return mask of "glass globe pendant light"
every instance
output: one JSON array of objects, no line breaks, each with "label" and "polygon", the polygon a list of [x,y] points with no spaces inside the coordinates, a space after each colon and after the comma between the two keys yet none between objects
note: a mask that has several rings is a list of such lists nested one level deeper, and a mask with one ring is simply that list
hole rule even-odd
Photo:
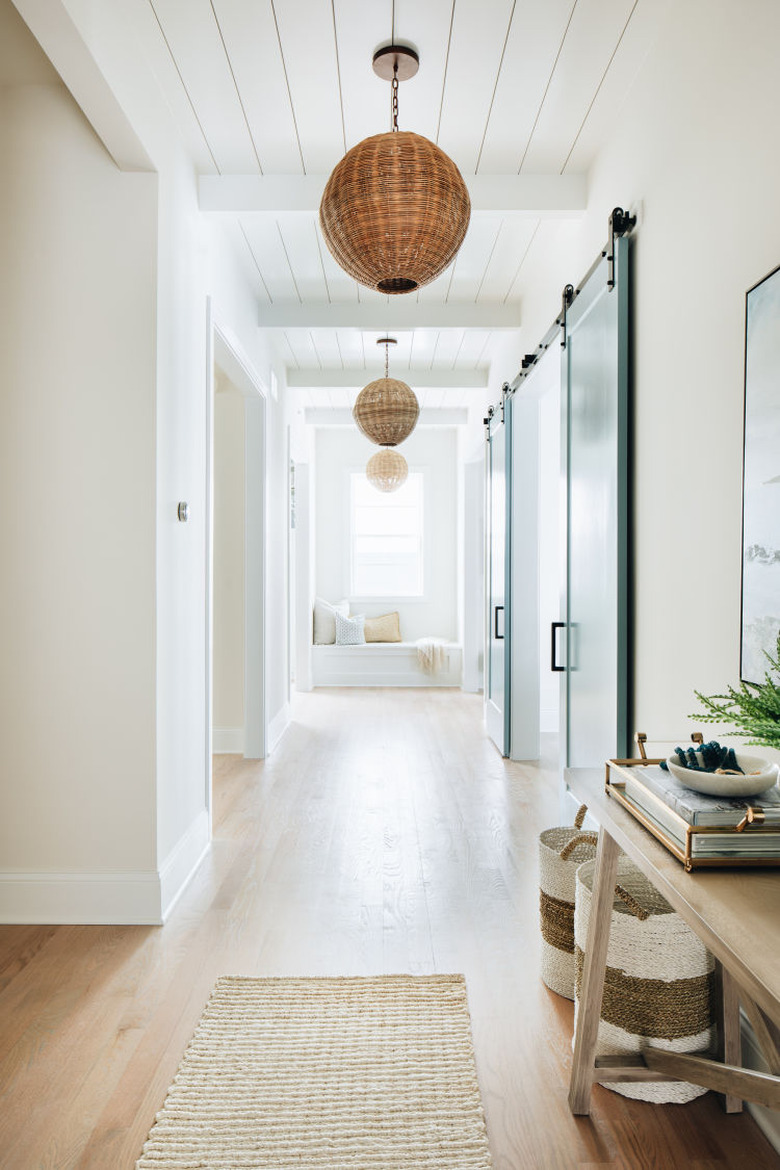
[{"label": "glass globe pendant light", "polygon": [[339,265],[358,282],[385,294],[410,293],[434,280],[452,262],[462,243],[469,225],[471,207],[467,188],[457,166],[438,146],[423,136],[398,129],[398,84],[418,72],[419,58],[414,49],[394,44],[376,51],[372,66],[379,77],[392,82],[392,131],[369,137],[348,151],[332,172],[321,200],[319,219],[325,242]]}]

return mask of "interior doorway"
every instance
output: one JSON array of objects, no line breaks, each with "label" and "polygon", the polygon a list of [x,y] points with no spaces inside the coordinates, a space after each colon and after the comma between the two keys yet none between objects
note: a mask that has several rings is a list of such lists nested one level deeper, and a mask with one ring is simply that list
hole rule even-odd
[{"label": "interior doorway", "polygon": [[208,334],[210,344],[207,358],[211,390],[207,398],[207,502],[206,597],[206,747],[207,803],[211,809],[211,756],[215,750],[240,752],[246,758],[265,758],[267,747],[265,635],[266,608],[265,567],[266,525],[266,389],[233,339],[223,332],[209,311]]}]

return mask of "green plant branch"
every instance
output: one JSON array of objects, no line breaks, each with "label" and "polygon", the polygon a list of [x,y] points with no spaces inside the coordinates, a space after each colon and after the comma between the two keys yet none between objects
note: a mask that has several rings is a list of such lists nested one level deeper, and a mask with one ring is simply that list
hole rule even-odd
[{"label": "green plant branch", "polygon": [[767,746],[780,749],[780,634],[778,634],[775,656],[764,652],[772,670],[778,677],[779,682],[774,682],[768,670],[763,683],[740,682],[738,689],[728,685],[726,694],[706,696],[696,690],[695,695],[704,706],[704,711],[691,716],[696,721],[727,724],[733,733],[746,738],[748,746]]}]

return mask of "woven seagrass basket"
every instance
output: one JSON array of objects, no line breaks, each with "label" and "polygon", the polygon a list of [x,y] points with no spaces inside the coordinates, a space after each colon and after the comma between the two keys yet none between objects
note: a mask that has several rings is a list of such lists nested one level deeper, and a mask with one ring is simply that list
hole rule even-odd
[{"label": "woven seagrass basket", "polygon": [[[699,1053],[710,1045],[714,1028],[714,959],[694,933],[628,858],[620,857],[608,948],[606,976],[596,1055],[638,1053],[647,1044],[673,1052]],[[590,913],[595,861],[587,861],[577,870],[574,925],[575,945],[575,1021],[581,989],[585,943]],[[631,1082],[606,1084],[608,1088],[627,1097],[660,1103],[685,1103],[705,1093],[706,1089],[684,1082]]]},{"label": "woven seagrass basket", "polygon": [[541,953],[541,978],[548,988],[570,1000],[574,1000],[574,912],[576,871],[582,863],[595,857],[597,834],[581,829],[586,811],[584,804],[578,811],[573,828],[560,827],[547,829],[539,837]]}]

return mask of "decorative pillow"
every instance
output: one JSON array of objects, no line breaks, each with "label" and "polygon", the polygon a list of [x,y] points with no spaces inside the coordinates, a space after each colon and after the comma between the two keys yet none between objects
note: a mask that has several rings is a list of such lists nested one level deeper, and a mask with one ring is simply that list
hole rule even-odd
[{"label": "decorative pillow", "polygon": [[366,642],[401,642],[399,612],[394,612],[374,617],[366,617],[364,630]]},{"label": "decorative pillow", "polygon": [[315,598],[313,622],[313,643],[319,645],[327,645],[334,644],[336,636],[335,613],[339,612],[346,617],[349,613],[349,599],[344,599],[334,604],[328,602],[320,598]]},{"label": "decorative pillow", "polygon": [[345,646],[365,644],[364,629],[364,615],[356,615],[352,617],[346,617],[336,610],[335,615],[335,625],[336,631],[335,644]]}]

